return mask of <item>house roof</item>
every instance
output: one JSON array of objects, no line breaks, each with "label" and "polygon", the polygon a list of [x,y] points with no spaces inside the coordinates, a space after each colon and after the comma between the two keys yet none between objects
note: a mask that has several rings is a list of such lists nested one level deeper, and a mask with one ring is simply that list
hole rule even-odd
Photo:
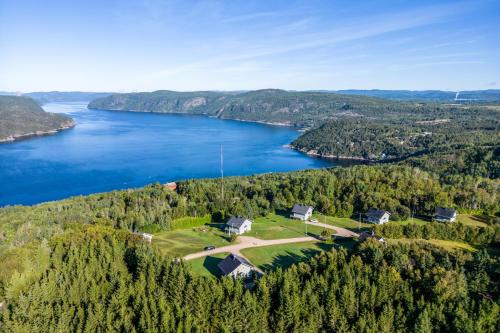
[{"label": "house roof", "polygon": [[249,221],[248,219],[241,217],[231,217],[227,223],[225,224],[228,226],[235,228],[239,228],[246,222],[244,221]]},{"label": "house roof", "polygon": [[452,218],[455,216],[456,212],[456,210],[450,208],[438,207],[436,209],[436,215],[448,218]]},{"label": "house roof", "polygon": [[218,267],[222,272],[225,275],[229,274],[235,270],[235,269],[241,265],[246,265],[252,267],[252,266],[247,260],[240,256],[233,254],[229,254],[225,259],[218,263]]},{"label": "house roof", "polygon": [[373,233],[365,232],[361,232],[359,235],[359,239],[360,241],[364,241],[369,238],[373,238],[379,241],[383,240],[383,238],[376,235],[375,235],[373,231],[371,232]]},{"label": "house roof", "polygon": [[371,217],[377,219],[381,219],[386,213],[390,215],[390,213],[386,211],[382,210],[374,209],[375,208],[371,208],[367,211],[366,215],[369,217]]},{"label": "house roof", "polygon": [[312,211],[313,207],[305,205],[295,204],[292,209],[292,212],[295,213],[303,215],[305,215],[308,211],[310,208]]}]

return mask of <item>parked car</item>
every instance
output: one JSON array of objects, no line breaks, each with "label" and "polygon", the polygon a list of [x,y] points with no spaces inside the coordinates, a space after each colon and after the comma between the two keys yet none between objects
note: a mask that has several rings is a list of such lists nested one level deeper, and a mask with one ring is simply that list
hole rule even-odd
[{"label": "parked car", "polygon": [[311,219],[310,222],[313,223],[318,223],[318,220],[316,219]]},{"label": "parked car", "polygon": [[210,246],[207,246],[203,249],[206,251],[214,250],[216,247],[212,245],[208,245]]}]

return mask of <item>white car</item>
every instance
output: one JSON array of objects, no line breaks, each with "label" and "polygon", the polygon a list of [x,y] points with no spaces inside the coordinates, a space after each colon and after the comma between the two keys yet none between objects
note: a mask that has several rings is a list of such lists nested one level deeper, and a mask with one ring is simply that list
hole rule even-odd
[{"label": "white car", "polygon": [[318,220],[316,219],[311,219],[310,222],[313,223],[318,223]]}]

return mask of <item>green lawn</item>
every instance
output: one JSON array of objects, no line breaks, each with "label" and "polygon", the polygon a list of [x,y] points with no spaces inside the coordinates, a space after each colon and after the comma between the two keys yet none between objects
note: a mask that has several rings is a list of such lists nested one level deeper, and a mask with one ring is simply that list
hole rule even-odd
[{"label": "green lawn", "polygon": [[320,223],[324,223],[348,229],[353,231],[357,231],[358,227],[362,229],[368,228],[372,228],[373,224],[366,223],[355,220],[350,218],[345,218],[328,216],[317,213],[313,214],[313,218],[316,218]]},{"label": "green lawn", "polygon": [[467,243],[455,241],[444,240],[432,239],[428,240],[424,239],[388,239],[387,241],[390,243],[405,243],[422,242],[431,244],[437,246],[441,247],[449,251],[457,250],[458,249],[473,252],[477,251],[477,249]]},{"label": "green lawn", "polygon": [[279,267],[286,268],[296,263],[307,260],[322,251],[331,249],[333,245],[320,242],[306,242],[302,243],[285,244],[268,246],[245,249],[241,251],[243,255],[259,268],[264,271],[271,270]]},{"label": "green lawn", "polygon": [[202,251],[205,246],[209,245],[213,245],[218,247],[225,246],[230,244],[226,236],[223,231],[217,228],[208,226],[204,227],[200,227],[163,232],[155,234],[153,240],[153,245],[158,247],[161,253],[166,256],[181,257],[191,253]]},{"label": "green lawn", "polygon": [[217,264],[225,258],[230,253],[220,253],[209,256],[201,258],[194,259],[189,261],[188,263],[191,267],[191,271],[196,275],[200,276],[213,277],[220,276],[220,272]]},{"label": "green lawn", "polygon": [[417,218],[409,218],[405,221],[391,221],[388,223],[399,224],[404,224],[402,225],[412,224],[423,225],[428,223],[430,222]]},{"label": "green lawn", "polygon": [[480,216],[468,215],[463,214],[465,215],[459,214],[457,220],[460,222],[466,225],[480,227],[484,227],[488,226]]},{"label": "green lawn", "polygon": [[[260,217],[253,220],[252,229],[250,232],[245,233],[246,236],[251,236],[262,239],[276,239],[300,237],[305,236],[306,228],[306,224],[299,220],[292,219],[279,215],[271,214],[265,217]],[[319,236],[323,228],[311,225],[307,225],[307,231],[309,235]]]}]

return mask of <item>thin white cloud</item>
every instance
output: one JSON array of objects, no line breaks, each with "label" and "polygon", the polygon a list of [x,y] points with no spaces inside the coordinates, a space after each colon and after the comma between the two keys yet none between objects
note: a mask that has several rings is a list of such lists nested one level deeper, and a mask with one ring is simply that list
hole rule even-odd
[{"label": "thin white cloud", "polygon": [[196,71],[211,67],[229,63],[267,57],[309,49],[329,46],[350,41],[379,36],[385,34],[425,26],[439,22],[444,19],[462,12],[467,8],[467,4],[460,3],[443,5],[436,5],[403,12],[395,12],[376,16],[360,18],[356,21],[341,27],[318,33],[293,34],[287,38],[281,37],[264,41],[261,45],[220,53],[226,55],[211,57],[204,60],[174,66],[145,75],[142,79],[149,79],[175,75],[183,72]]}]

